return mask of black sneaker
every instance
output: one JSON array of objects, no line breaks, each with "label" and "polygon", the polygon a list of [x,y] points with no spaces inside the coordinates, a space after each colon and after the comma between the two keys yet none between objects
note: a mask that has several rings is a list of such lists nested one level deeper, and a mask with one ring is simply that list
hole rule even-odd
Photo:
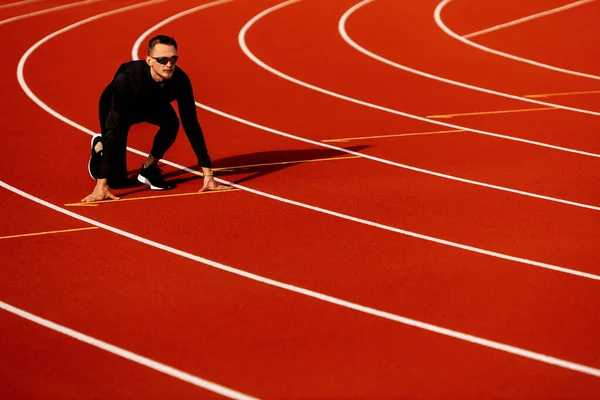
[{"label": "black sneaker", "polygon": [[101,141],[101,134],[97,134],[92,137],[91,144],[91,153],[90,158],[88,162],[88,170],[89,174],[94,180],[98,180],[98,174],[100,165],[100,161],[103,154],[103,151],[96,152],[95,149],[96,144]]},{"label": "black sneaker", "polygon": [[146,168],[142,167],[138,176],[138,181],[147,185],[149,185],[152,190],[163,190],[170,189],[170,185],[165,182],[162,174],[163,172],[155,163]]}]

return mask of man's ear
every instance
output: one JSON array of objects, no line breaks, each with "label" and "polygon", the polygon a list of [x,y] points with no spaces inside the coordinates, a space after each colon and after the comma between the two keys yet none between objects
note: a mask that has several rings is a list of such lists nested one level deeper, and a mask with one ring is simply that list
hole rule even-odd
[{"label": "man's ear", "polygon": [[147,55],[145,60],[148,65],[150,66],[150,63],[152,59],[149,55]]}]

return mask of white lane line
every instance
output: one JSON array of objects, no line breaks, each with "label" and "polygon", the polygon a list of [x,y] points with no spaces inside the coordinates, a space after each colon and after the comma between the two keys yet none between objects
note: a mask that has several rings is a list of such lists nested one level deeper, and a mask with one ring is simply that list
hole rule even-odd
[{"label": "white lane line", "polygon": [[22,0],[24,1],[19,1],[2,5],[0,5],[0,9],[4,9],[23,5],[28,3],[32,3],[42,1],[40,0]]},{"label": "white lane line", "polygon": [[600,154],[577,150],[524,139],[466,127],[426,118],[406,113],[343,95],[308,83],[292,77],[270,66],[261,60],[250,51],[245,41],[245,37],[250,27],[259,20],[268,14],[279,9],[300,1],[298,0],[290,0],[272,7],[260,13],[254,17],[243,27],[238,36],[238,42],[244,54],[259,66],[275,75],[291,82],[307,88],[327,95],[345,100],[350,102],[404,117],[451,128],[464,130],[484,135],[553,149],[577,154],[600,158]]},{"label": "white lane line", "polygon": [[128,238],[202,264],[265,284],[339,306],[413,327],[475,344],[481,346],[505,352],[544,363],[594,376],[600,378],[600,369],[539,353],[454,330],[398,315],[348,301],[314,291],[268,278],[229,266],[180,250],[171,247],[77,214],[52,204],[20,190],[0,180],[0,186],[12,192],[51,209],[87,223]]},{"label": "white lane line", "polygon": [[[435,176],[442,178],[488,188],[512,193],[554,202],[600,211],[600,207],[532,193],[462,178],[437,172],[415,167],[368,155],[356,152],[324,143],[315,141],[297,136],[261,125],[224,112],[201,103],[196,102],[197,106],[205,110],[240,123],[281,136],[313,145],[327,148],[393,166]],[[191,9],[181,12],[157,24],[146,31],[136,40],[131,53],[133,59],[138,59],[138,56],[141,44],[150,33],[162,27],[170,22],[199,10],[199,6]],[[445,126],[457,126],[444,123],[438,123]],[[84,129],[83,130],[90,134],[95,134]],[[130,149],[134,152],[138,152],[138,150]],[[79,126],[70,124],[79,129]],[[56,117],[62,120],[60,115]],[[227,2],[231,0],[225,0],[222,2]],[[54,111],[47,111],[52,114]],[[600,155],[594,155],[593,156],[600,157]]]},{"label": "white lane line", "polygon": [[142,45],[142,43],[145,39],[150,33],[159,28],[185,15],[196,12],[219,5],[231,2],[232,0],[217,0],[209,3],[203,4],[181,12],[174,15],[164,20],[142,33],[134,43],[131,54],[133,60],[137,60],[139,57],[139,49]]},{"label": "white lane line", "polygon": [[[372,52],[361,46],[348,35],[346,28],[348,18],[358,10],[376,0],[364,0],[350,8],[343,14],[338,23],[338,30],[345,42],[358,51],[363,54],[378,61],[398,69],[406,71],[420,76],[452,85],[492,95],[529,103],[547,106],[556,109],[561,109],[576,112],[600,116],[599,112],[570,107],[557,104],[528,98],[497,91],[460,82],[445,78],[422,71],[397,63]],[[433,118],[429,115],[428,118]]]},{"label": "white lane line", "polygon": [[0,20],[0,26],[9,23],[28,18],[35,16],[46,14],[52,12],[66,9],[78,6],[85,5],[101,1],[104,0],[85,0],[77,2],[49,8],[37,11],[8,18],[4,20]]},{"label": "white lane line", "polygon": [[[170,366],[98,339],[41,317],[21,309],[0,300],[0,309],[15,315],[51,330],[62,334],[89,345],[148,368],[201,388],[221,395],[232,399],[247,400],[254,400],[255,398],[240,392],[201,378]],[[4,182],[0,181],[0,185],[6,188]]]},{"label": "white lane line", "polygon": [[491,27],[474,32],[462,36],[465,38],[471,38],[502,29],[513,26],[539,18],[540,18],[556,13],[588,3],[595,0],[581,0],[559,7],[553,9],[538,13],[525,17],[505,23],[496,25]]},{"label": "white lane line", "polygon": [[66,27],[56,31],[48,35],[29,48],[20,59],[17,69],[17,79],[22,88],[25,92],[37,105],[56,118],[78,129],[93,135],[97,133],[95,133],[80,125],[66,118],[49,107],[35,96],[26,83],[23,74],[25,62],[34,51],[43,44],[52,38],[81,25],[88,23],[107,16],[131,10],[166,1],[167,0],[152,0],[110,11],[93,16],[72,24]]},{"label": "white lane line", "polygon": [[[600,280],[600,276],[585,272],[512,256],[425,235],[366,220],[299,202],[263,192],[216,178],[217,181],[251,193],[278,201],[336,217],[427,241],[506,260],[512,261],[594,280]],[[41,101],[29,88],[24,78],[23,72],[26,61],[33,51],[51,38],[85,23],[97,20],[101,16],[95,16],[70,25],[58,31],[47,36],[36,43],[24,54],[19,63],[17,74],[18,81],[26,95],[37,105],[56,118],[67,124],[92,136],[96,133],[74,122],[60,114]],[[164,159],[160,162],[201,177],[199,172]],[[307,140],[298,137],[297,140],[305,141],[350,154],[362,156],[361,154],[337,147]],[[228,118],[270,131],[277,132],[282,135],[293,136],[283,132],[276,131],[230,115]],[[127,146],[127,150],[147,158],[148,154]],[[220,110],[209,109],[219,115],[224,115]],[[228,0],[220,0],[213,3],[222,4]],[[164,25],[164,23],[158,23],[157,28]],[[200,6],[206,8],[209,4]],[[112,13],[100,14],[106,16]],[[152,31],[147,30],[146,34]],[[600,210],[597,206],[595,210]]]},{"label": "white lane line", "polygon": [[457,40],[467,45],[498,56],[533,65],[538,67],[563,73],[567,74],[596,80],[600,80],[600,76],[585,73],[566,69],[542,63],[532,60],[520,57],[506,53],[478,44],[459,35],[447,27],[443,21],[441,14],[443,8],[452,0],[443,0],[436,8],[434,14],[434,18],[437,25],[447,34]]}]

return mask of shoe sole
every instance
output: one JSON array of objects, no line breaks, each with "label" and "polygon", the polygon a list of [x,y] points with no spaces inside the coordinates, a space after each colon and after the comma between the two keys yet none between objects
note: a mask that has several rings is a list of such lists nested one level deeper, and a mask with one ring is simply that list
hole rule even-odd
[{"label": "shoe sole", "polygon": [[137,180],[141,183],[145,184],[149,186],[151,190],[164,190],[168,188],[169,187],[160,187],[152,185],[150,181],[141,175],[138,175]]},{"label": "shoe sole", "polygon": [[[91,178],[95,180],[97,180],[97,176],[96,178],[92,173],[91,169],[91,165],[92,157],[90,156],[88,163],[88,172]],[[94,140],[95,142],[96,138],[101,137],[101,134],[95,134],[92,138],[90,143],[91,151],[95,150],[94,149]]]}]

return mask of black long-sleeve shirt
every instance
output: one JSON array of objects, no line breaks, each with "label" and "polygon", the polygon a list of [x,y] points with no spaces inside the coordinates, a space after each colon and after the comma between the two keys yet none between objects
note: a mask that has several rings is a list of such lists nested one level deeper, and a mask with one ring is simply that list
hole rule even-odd
[{"label": "black long-sleeve shirt", "polygon": [[103,92],[100,104],[101,123],[103,124],[103,132],[111,139],[112,133],[116,133],[121,129],[128,129],[131,124],[143,121],[148,121],[148,117],[153,118],[154,114],[162,112],[173,100],[177,101],[181,123],[197,157],[200,167],[211,167],[211,161],[208,154],[202,130],[198,121],[192,86],[189,77],[181,68],[176,67],[171,78],[158,83],[152,78],[149,67],[144,60],[125,62],[118,69],[112,81]]}]

